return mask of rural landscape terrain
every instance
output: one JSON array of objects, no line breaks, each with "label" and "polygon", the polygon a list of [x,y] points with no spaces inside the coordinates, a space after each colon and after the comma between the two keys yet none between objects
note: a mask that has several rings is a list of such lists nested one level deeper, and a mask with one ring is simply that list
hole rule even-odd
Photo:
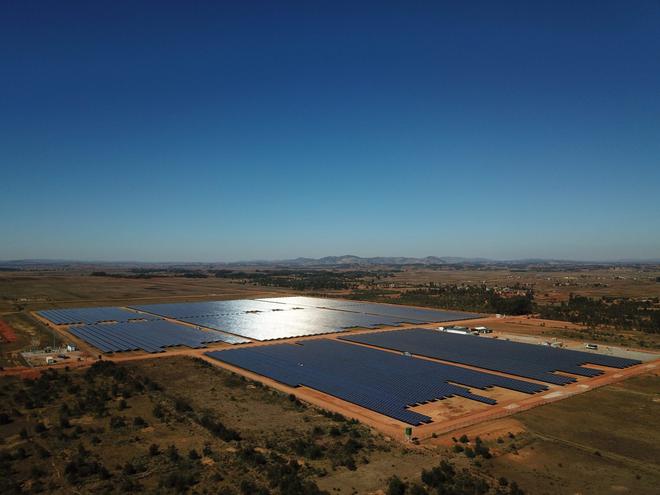
[{"label": "rural landscape terrain", "polygon": [[[656,425],[660,404],[660,265],[649,263],[592,264],[557,262],[494,263],[489,261],[370,259],[344,257],[327,260],[298,260],[274,263],[153,265],[28,262],[5,263],[0,272],[1,367],[0,450],[1,493],[113,493],[120,492],[201,493],[309,493],[464,494],[655,493],[660,482],[660,431]],[[209,344],[202,349],[174,346],[154,355],[141,351],[105,353],[37,314],[50,309],[113,307],[205,301],[263,300],[295,295],[401,306],[473,312],[483,316],[464,325],[487,326],[494,334],[480,337],[581,350],[589,343],[610,354],[640,361],[641,365],[577,381],[532,398],[500,387],[479,393],[497,401],[492,407],[457,396],[413,408],[433,420],[405,434],[405,425],[307,387],[292,387],[212,359],[206,351],[227,348],[227,344]],[[350,332],[358,336],[392,328],[385,325],[373,330],[356,328]],[[323,335],[334,342],[343,334]],[[317,336],[297,338],[302,345]],[[74,352],[64,346],[76,342]]]}]

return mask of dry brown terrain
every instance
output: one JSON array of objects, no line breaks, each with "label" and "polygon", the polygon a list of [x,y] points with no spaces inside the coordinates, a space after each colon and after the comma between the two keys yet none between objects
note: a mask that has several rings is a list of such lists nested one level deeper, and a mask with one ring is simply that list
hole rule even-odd
[{"label": "dry brown terrain", "polygon": [[464,285],[483,284],[489,286],[509,287],[518,284],[534,287],[536,294],[538,302],[554,302],[568,299],[570,293],[594,297],[606,296],[651,298],[660,297],[660,284],[656,280],[660,275],[660,269],[654,266],[641,268],[625,267],[617,267],[593,269],[589,268],[579,268],[562,271],[520,271],[507,268],[497,269],[450,269],[444,268],[432,269],[409,268],[400,273],[395,273],[391,279],[383,280],[384,284],[390,283],[402,287],[424,283],[455,284]]}]

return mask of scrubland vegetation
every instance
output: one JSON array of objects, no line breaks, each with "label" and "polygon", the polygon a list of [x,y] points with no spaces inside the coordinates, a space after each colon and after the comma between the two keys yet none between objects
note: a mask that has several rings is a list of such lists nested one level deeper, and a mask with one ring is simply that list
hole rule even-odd
[{"label": "scrubland vegetation", "polygon": [[[0,493],[124,493],[128,492],[260,494],[320,494],[319,481],[334,486],[333,475],[345,473],[371,477],[372,488],[388,489],[388,476],[396,476],[406,459],[405,448],[340,415],[308,407],[298,400],[212,366],[203,361],[189,358],[176,358],[119,365],[101,360],[85,371],[47,370],[33,381],[4,377],[0,383],[0,439]],[[519,493],[501,490],[473,469],[453,468],[447,461],[435,468],[440,459],[431,452],[421,455],[422,465],[418,467],[419,487],[404,482],[406,493],[442,493],[441,488],[457,494]],[[391,458],[387,473],[370,466],[372,459]],[[474,455],[484,460],[491,454],[477,441]],[[196,391],[189,384],[196,381],[201,383]],[[430,472],[420,472],[427,465]]]}]

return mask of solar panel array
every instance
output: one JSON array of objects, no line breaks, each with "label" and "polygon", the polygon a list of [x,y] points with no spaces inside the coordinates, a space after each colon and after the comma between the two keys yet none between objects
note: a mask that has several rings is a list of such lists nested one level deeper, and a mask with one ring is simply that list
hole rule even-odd
[{"label": "solar panel array", "polygon": [[454,396],[460,396],[491,405],[497,403],[493,399],[471,393],[469,389],[448,382],[456,383],[480,389],[486,389],[497,386],[531,394],[545,390],[546,386],[454,366],[372,349],[328,339],[308,340],[301,344],[278,344],[209,352],[207,355],[223,362],[257,373],[293,387],[306,386],[412,425],[417,425],[431,421],[431,417],[406,409],[407,407]]},{"label": "solar panel array", "polygon": [[403,323],[417,323],[433,321],[445,321],[478,317],[479,315],[464,313],[427,310],[386,305],[303,297],[283,297],[270,299],[254,300],[215,301],[186,303],[142,305],[132,306],[133,309],[231,333],[259,341],[324,334],[344,331],[355,327],[372,328],[383,326],[397,326]]},{"label": "solar panel array", "polygon": [[287,305],[294,305],[306,307],[325,308],[343,311],[347,311],[392,317],[403,323],[419,323],[442,322],[479,318],[483,315],[472,313],[418,308],[400,305],[373,303],[358,301],[330,299],[302,296],[294,296],[292,297],[280,297],[259,299],[262,301]]},{"label": "solar panel array", "polygon": [[355,335],[340,337],[344,340],[400,351],[405,351],[422,356],[463,364],[560,385],[564,385],[575,381],[575,378],[554,374],[556,371],[590,377],[602,374],[601,370],[581,367],[585,364],[590,364],[618,368],[624,368],[641,363],[640,361],[604,355],[487,338],[452,334],[426,329],[411,329]]},{"label": "solar panel array", "polygon": [[223,342],[233,344],[249,342],[242,338],[224,334],[210,330],[204,331],[163,320],[155,320],[138,322],[88,325],[68,328],[71,333],[104,352],[117,352],[141,350],[151,353],[163,352],[164,348],[182,345],[194,348],[204,347],[208,343]]},{"label": "solar panel array", "polygon": [[124,322],[137,319],[154,320],[160,318],[147,314],[143,314],[117,307],[92,307],[86,308],[60,309],[39,311],[38,314],[55,324],[93,324],[101,322],[111,321]]},{"label": "solar panel array", "polygon": [[172,303],[141,305],[131,306],[133,309],[177,319],[215,315],[225,315],[240,314],[254,312],[263,312],[275,310],[283,310],[282,305],[259,300],[244,299],[244,300],[211,301],[195,302]]}]

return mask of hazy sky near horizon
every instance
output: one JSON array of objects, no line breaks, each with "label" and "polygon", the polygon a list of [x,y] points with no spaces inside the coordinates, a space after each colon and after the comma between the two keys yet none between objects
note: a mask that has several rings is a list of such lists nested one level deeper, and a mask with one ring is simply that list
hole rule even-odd
[{"label": "hazy sky near horizon", "polygon": [[43,2],[8,0],[0,8],[0,259],[51,258],[96,260],[203,261],[313,257],[348,253],[365,256],[477,256],[505,259],[529,257],[584,259],[660,258],[660,5],[657,1],[613,2],[414,2]]}]

